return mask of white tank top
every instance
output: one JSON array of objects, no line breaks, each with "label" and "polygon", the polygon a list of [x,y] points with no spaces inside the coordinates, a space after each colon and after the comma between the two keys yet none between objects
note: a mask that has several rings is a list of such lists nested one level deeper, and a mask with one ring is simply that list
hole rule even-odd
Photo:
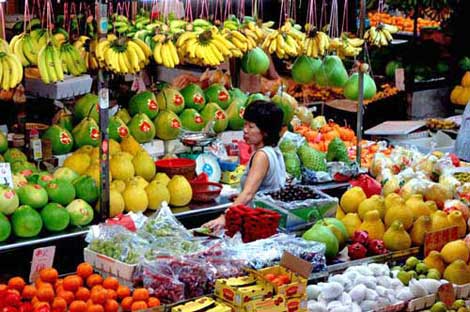
[{"label": "white tank top", "polygon": [[[268,170],[257,192],[264,191],[272,191],[280,188],[284,186],[286,181],[286,172],[284,160],[281,152],[278,147],[265,146],[259,150],[262,151],[266,154],[268,158],[269,164]],[[253,158],[256,153],[253,153],[250,159],[243,175],[241,179],[241,185],[243,189],[249,171],[251,167],[251,163]]]}]

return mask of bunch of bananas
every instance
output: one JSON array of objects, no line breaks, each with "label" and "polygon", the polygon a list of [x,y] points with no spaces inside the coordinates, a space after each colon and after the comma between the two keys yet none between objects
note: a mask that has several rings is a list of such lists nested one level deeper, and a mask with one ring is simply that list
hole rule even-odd
[{"label": "bunch of bananas", "polygon": [[241,53],[242,54],[256,47],[257,45],[257,38],[255,34],[254,37],[246,35],[239,30],[229,30],[231,29],[224,28],[221,32],[222,36],[228,41],[232,43]]},{"label": "bunch of bananas", "polygon": [[85,64],[88,69],[95,70],[99,69],[100,65],[95,53],[97,44],[98,43],[96,39],[92,39],[87,36],[81,35],[73,44],[78,51],[80,55],[81,59],[83,59]]},{"label": "bunch of bananas", "polygon": [[265,38],[267,34],[263,32],[262,28],[257,25],[254,21],[249,21],[245,23],[244,23],[242,29],[241,27],[241,32],[243,33],[248,37],[252,38],[257,44],[261,44]]},{"label": "bunch of bananas", "polygon": [[325,33],[316,29],[315,27],[311,28],[310,24],[306,24],[305,27],[307,34],[303,44],[304,50],[305,55],[315,58],[325,55],[328,50],[330,46],[330,40],[329,36]]},{"label": "bunch of bananas", "polygon": [[380,25],[370,27],[365,33],[364,37],[370,44],[378,47],[387,46],[393,39],[392,34],[396,33],[399,30],[397,26],[385,24],[378,24]]},{"label": "bunch of bananas", "polygon": [[64,79],[64,72],[62,64],[61,54],[59,49],[53,43],[49,41],[39,50],[37,60],[39,72],[42,80],[45,84],[53,83]]},{"label": "bunch of bananas", "polygon": [[0,51],[5,52],[11,53],[11,49],[8,42],[2,38],[0,38]]},{"label": "bunch of bananas", "polygon": [[[16,87],[23,79],[23,67],[18,57],[14,54],[4,50],[0,52],[0,85],[3,90],[9,90]],[[2,42],[2,49],[6,48]]]},{"label": "bunch of bananas", "polygon": [[262,45],[263,49],[271,54],[274,53],[280,58],[296,57],[303,52],[305,34],[293,26],[290,21],[286,21],[279,29],[273,31],[267,35]]},{"label": "bunch of bananas", "polygon": [[334,38],[330,40],[330,44],[329,51],[335,51],[337,56],[338,56],[342,59],[349,57],[355,57],[359,55],[362,51],[362,47],[365,41],[359,38],[352,38],[344,35],[339,38]]},{"label": "bunch of bananas", "polygon": [[158,34],[153,37],[155,44],[153,50],[153,56],[157,64],[162,64],[166,67],[173,68],[180,63],[180,60],[177,51],[176,47],[171,38],[166,36],[162,34]]},{"label": "bunch of bananas", "polygon": [[150,49],[142,40],[134,38],[132,39],[127,38],[117,39],[113,36],[108,36],[108,38],[101,41],[97,44],[96,51],[96,55],[98,60],[103,63],[106,69],[119,74],[133,74],[142,70],[149,62],[149,57],[153,54]]},{"label": "bunch of bananas", "polygon": [[60,46],[60,55],[62,62],[64,73],[73,75],[74,76],[79,76],[87,71],[87,67],[85,63],[85,59],[82,58],[79,51],[75,46],[68,42],[65,43]]},{"label": "bunch of bananas", "polygon": [[199,33],[195,32],[183,32],[178,38],[176,42],[176,46],[178,49],[180,58],[186,58],[188,62],[193,64],[215,66],[219,65],[224,61],[226,57],[231,57],[233,56],[238,57],[242,56],[241,51],[233,44],[220,34],[216,27],[212,27],[211,29]]}]

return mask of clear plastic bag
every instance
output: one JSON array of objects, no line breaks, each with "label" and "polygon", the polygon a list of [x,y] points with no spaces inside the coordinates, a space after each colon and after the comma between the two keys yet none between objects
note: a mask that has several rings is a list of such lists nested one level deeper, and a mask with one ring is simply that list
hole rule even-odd
[{"label": "clear plastic bag", "polygon": [[170,209],[167,204],[162,204],[162,207],[158,211],[148,218],[138,233],[142,233],[142,237],[149,233],[153,238],[172,236],[180,237],[183,239],[191,239],[192,235],[175,217]]},{"label": "clear plastic bag", "polygon": [[89,248],[94,251],[108,256],[114,259],[130,264],[136,264],[145,253],[149,250],[150,246],[147,240],[128,230],[124,227],[120,225],[108,224],[101,224],[91,228],[87,236],[86,241],[89,242]]},{"label": "clear plastic bag", "polygon": [[185,299],[185,287],[184,283],[180,282],[170,266],[166,262],[154,260],[155,261],[144,261],[140,267],[140,276],[143,286],[146,288],[164,304],[169,304],[181,301]]},{"label": "clear plastic bag", "polygon": [[158,237],[153,239],[150,250],[146,255],[146,259],[151,260],[158,256],[165,255],[177,256],[190,254],[200,252],[208,248],[203,242],[209,240],[206,238],[194,238],[188,239],[177,236],[167,236],[165,237]]}]

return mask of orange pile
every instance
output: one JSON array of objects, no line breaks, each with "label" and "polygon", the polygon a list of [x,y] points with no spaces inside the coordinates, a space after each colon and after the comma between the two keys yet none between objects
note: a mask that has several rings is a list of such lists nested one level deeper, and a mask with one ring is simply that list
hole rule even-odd
[{"label": "orange pile", "polygon": [[331,121],[329,123],[323,126],[318,130],[313,130],[307,125],[300,125],[293,130],[305,137],[310,146],[321,152],[326,152],[328,148],[328,144],[336,137],[339,137],[346,145],[348,147],[355,145],[356,139],[355,133],[351,128],[347,127],[343,127]]},{"label": "orange pile", "polygon": [[[382,13],[376,12],[369,12],[368,17],[370,21],[371,26],[376,26],[380,23],[388,24],[397,26],[401,31],[408,32],[413,32],[414,22],[412,18],[400,16],[393,16],[383,12]],[[440,25],[439,21],[435,21],[428,19],[422,18],[418,18],[418,31],[426,27],[439,27]]]},{"label": "orange pile", "polygon": [[132,293],[128,286],[121,285],[117,279],[113,277],[109,277],[103,278],[101,275],[94,273],[93,268],[89,263],[84,262],[78,265],[75,274],[60,278],[56,269],[52,268],[43,269],[39,272],[39,276],[34,284],[27,285],[21,277],[14,277],[9,280],[7,284],[0,284],[0,289],[8,289],[18,293],[21,297],[22,302],[30,301],[34,309],[33,312],[63,312],[67,311],[74,312],[118,312],[120,307],[125,311],[135,311],[161,305],[159,299],[155,297],[151,297],[148,290],[144,288],[136,288]]}]

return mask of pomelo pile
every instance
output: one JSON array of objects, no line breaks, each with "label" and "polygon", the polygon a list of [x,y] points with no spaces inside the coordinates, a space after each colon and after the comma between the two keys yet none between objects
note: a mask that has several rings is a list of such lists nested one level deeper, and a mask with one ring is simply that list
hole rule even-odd
[{"label": "pomelo pile", "polygon": [[60,279],[56,268],[46,268],[39,271],[39,276],[33,284],[28,284],[19,276],[9,279],[6,284],[0,284],[0,310],[14,312],[18,311],[27,312],[46,311],[63,312],[67,311],[74,312],[102,312],[135,311],[160,306],[160,299],[149,295],[149,291],[144,288],[137,288],[132,291],[126,285],[121,285],[115,277],[104,277],[93,272],[93,267],[85,262],[78,265],[75,273]]}]

